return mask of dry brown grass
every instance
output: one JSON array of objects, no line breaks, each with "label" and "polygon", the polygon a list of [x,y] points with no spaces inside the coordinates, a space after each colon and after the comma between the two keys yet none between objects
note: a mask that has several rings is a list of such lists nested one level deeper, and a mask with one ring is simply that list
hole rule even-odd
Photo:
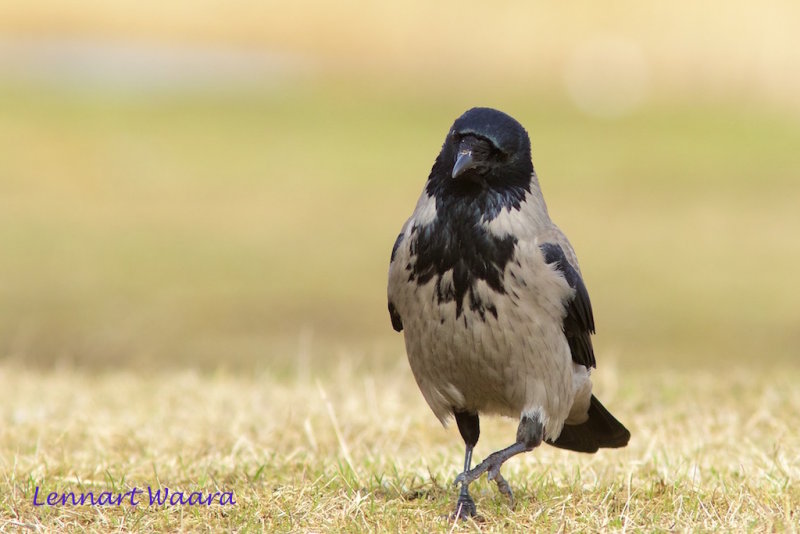
[{"label": "dry brown grass", "polygon": [[[200,375],[188,372],[161,377],[124,371],[93,375],[70,371],[41,373],[5,366],[0,371],[0,400],[3,432],[0,436],[0,528],[42,530],[86,529],[97,531],[229,530],[304,531],[509,531],[626,531],[797,530],[800,513],[800,394],[795,371],[722,369],[717,372],[654,372],[618,373],[607,364],[596,373],[598,394],[631,429],[633,437],[628,449],[584,455],[544,447],[509,463],[504,472],[517,493],[518,507],[511,511],[492,485],[480,480],[475,493],[483,522],[454,525],[442,517],[449,512],[457,492],[450,486],[461,460],[462,444],[454,427],[443,431],[422,401],[400,353],[396,363],[358,371],[345,362],[324,375],[278,380],[270,376]],[[44,491],[126,491],[134,487],[166,487],[188,491],[235,491],[236,507],[148,507],[33,507],[33,489],[38,485]],[[514,421],[485,419],[476,456],[480,457],[508,443],[514,434]]]}]

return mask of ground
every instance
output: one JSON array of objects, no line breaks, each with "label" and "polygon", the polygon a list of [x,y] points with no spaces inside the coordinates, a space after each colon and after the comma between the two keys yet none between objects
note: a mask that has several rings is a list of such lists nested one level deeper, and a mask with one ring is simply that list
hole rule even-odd
[{"label": "ground", "polygon": [[[631,429],[633,439],[626,449],[583,456],[544,446],[508,463],[503,472],[516,491],[517,505],[513,512],[494,486],[481,479],[473,489],[482,521],[453,525],[447,518],[458,492],[451,484],[462,461],[462,443],[454,426],[443,430],[424,404],[400,355],[395,365],[358,371],[345,363],[324,376],[283,378],[185,372],[152,378],[129,372],[85,373],[72,371],[34,372],[4,366],[0,372],[3,431],[0,435],[2,528],[162,531],[169,530],[364,531],[504,531],[691,530],[797,531],[800,512],[800,394],[797,372],[728,369],[718,372],[622,372],[613,368],[597,372],[597,393]],[[235,493],[235,506],[150,506],[146,498],[136,507],[33,506],[35,487],[41,492],[127,491],[132,488]],[[514,439],[514,421],[485,418],[476,456],[480,458]]]}]

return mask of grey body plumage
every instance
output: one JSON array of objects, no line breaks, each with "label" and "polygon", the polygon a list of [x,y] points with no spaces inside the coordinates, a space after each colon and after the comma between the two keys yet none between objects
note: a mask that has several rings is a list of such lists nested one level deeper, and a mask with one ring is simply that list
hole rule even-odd
[{"label": "grey body plumage", "polygon": [[[455,121],[436,160],[414,212],[403,227],[392,250],[388,286],[389,310],[393,328],[404,333],[407,353],[414,376],[432,411],[444,423],[454,415],[467,447],[464,472],[456,480],[462,484],[458,516],[474,515],[475,507],[467,491],[468,484],[487,470],[503,492],[512,495],[498,468],[511,456],[536,447],[542,440],[559,447],[585,452],[626,445],[630,434],[592,395],[590,369],[596,365],[590,336],[595,330],[590,301],[573,249],[564,234],[551,222],[531,160],[529,135],[511,116],[489,108],[472,108]],[[478,414],[501,414],[521,419],[515,444],[491,456],[475,469],[469,470],[472,449],[478,441]]]}]

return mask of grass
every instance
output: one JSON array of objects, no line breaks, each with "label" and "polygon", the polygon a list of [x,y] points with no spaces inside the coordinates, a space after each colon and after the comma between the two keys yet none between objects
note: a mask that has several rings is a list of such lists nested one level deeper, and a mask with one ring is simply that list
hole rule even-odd
[{"label": "grass", "polygon": [[[473,489],[483,521],[453,525],[446,519],[457,494],[450,484],[464,455],[456,428],[442,429],[423,403],[400,353],[394,363],[358,369],[346,360],[324,375],[276,379],[271,375],[199,374],[187,371],[153,377],[124,371],[93,373],[71,371],[39,372],[5,366],[0,371],[3,430],[0,436],[0,529],[60,530],[211,531],[225,530],[306,531],[595,531],[599,530],[692,531],[796,531],[800,520],[800,400],[797,371],[731,368],[716,372],[620,372],[607,365],[596,372],[598,394],[631,429],[633,438],[629,448],[587,456],[544,447],[510,462],[504,470],[517,495],[514,511],[484,478]],[[44,491],[126,491],[148,487],[187,491],[234,491],[236,506],[150,506],[145,499],[138,507],[33,507],[34,487]],[[484,418],[477,458],[508,444],[516,432],[514,421]]]},{"label": "grass", "polygon": [[506,94],[450,96],[434,92],[420,97],[330,81],[258,92],[129,95],[8,86],[0,91],[0,140],[13,148],[0,161],[0,247],[9,252],[0,263],[0,352],[17,361],[47,366],[58,360],[100,367],[134,361],[154,365],[251,368],[259,362],[281,363],[286,347],[308,330],[320,343],[393,347],[398,342],[387,328],[384,297],[388,252],[398,229],[413,206],[449,122],[476,100],[514,111],[532,132],[537,167],[554,218],[568,234],[579,253],[598,320],[600,350],[633,365],[645,360],[696,361],[746,360],[760,353],[784,360],[794,359],[800,311],[790,284],[800,257],[796,209],[799,129],[795,120],[760,110],[657,102],[627,118],[613,121],[590,119],[555,97]]}]

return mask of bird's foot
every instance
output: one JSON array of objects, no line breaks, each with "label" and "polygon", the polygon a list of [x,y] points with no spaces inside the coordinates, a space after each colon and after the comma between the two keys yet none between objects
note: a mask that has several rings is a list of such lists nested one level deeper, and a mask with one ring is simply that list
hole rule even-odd
[{"label": "bird's foot", "polygon": [[490,455],[482,462],[472,469],[459,474],[454,481],[454,485],[464,484],[469,485],[480,477],[483,473],[487,472],[487,478],[494,481],[499,474],[500,468],[507,458],[503,453],[505,451],[498,451]]},{"label": "bird's foot", "polygon": [[511,508],[514,508],[514,502],[513,493],[508,483],[500,473],[500,469],[504,462],[510,457],[507,451],[503,450],[491,454],[482,462],[474,468],[468,471],[463,472],[456,477],[454,484],[464,484],[468,485],[479,478],[485,472],[489,480],[494,480],[497,485],[499,491],[509,499]]},{"label": "bird's foot", "polygon": [[451,520],[466,520],[475,517],[477,512],[476,506],[473,500],[469,494],[461,494],[458,499],[454,513],[450,517]]}]

